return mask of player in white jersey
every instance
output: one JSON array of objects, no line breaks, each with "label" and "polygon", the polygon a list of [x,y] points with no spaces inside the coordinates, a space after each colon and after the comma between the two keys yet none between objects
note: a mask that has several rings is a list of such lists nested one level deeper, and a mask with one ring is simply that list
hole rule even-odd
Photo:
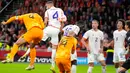
[{"label": "player in white jersey", "polygon": [[119,66],[120,68],[125,61],[126,61],[125,54],[125,43],[126,33],[127,33],[123,28],[124,24],[125,26],[125,21],[121,19],[120,18],[117,22],[117,31],[116,29],[113,33],[113,38],[114,40],[109,43],[108,46],[112,45],[113,43],[114,45],[114,50],[113,61],[116,69],[116,73],[118,73]]},{"label": "player in white jersey", "polygon": [[[92,70],[94,66],[94,62],[95,60],[101,63],[102,67],[102,73],[106,73],[106,66],[105,59],[103,53],[103,41],[104,37],[103,32],[98,29],[98,26],[99,24],[97,20],[93,20],[92,23],[92,29],[87,31],[88,32],[84,32],[86,33],[84,34],[82,39],[81,40],[81,41],[86,48],[88,52],[88,61],[89,67],[87,73],[92,73]],[[88,39],[88,44],[86,44],[86,39]]]},{"label": "player in white jersey", "polygon": [[[44,22],[47,26],[44,30],[44,35],[42,40],[45,41],[48,37],[52,37],[51,38],[50,42],[52,43],[52,56],[51,54],[52,61],[52,65],[50,69],[54,72],[55,72],[54,67],[55,69],[55,59],[54,61],[55,58],[56,50],[58,43],[59,39],[58,41],[58,35],[60,31],[60,29],[61,31],[64,25],[64,22],[67,20],[65,15],[64,14],[63,10],[59,8],[54,7],[54,5],[52,1],[48,1],[46,4],[47,9],[45,13],[45,18]],[[47,24],[48,22],[48,26]]]},{"label": "player in white jersey", "polygon": [[[78,33],[80,29],[79,28],[77,25],[68,25],[66,26],[62,29],[64,33],[63,35],[66,36],[69,34],[69,31],[75,31],[73,32]],[[71,62],[72,66],[71,69],[71,73],[76,73],[76,69],[77,61],[77,52],[75,50],[74,54],[71,54]],[[26,52],[18,61],[20,62],[21,61],[22,62],[30,52],[30,47]],[[78,28],[75,30],[71,30],[74,28]]]},{"label": "player in white jersey", "polygon": [[[75,50],[74,54],[71,54],[71,63],[72,67],[71,68],[71,73],[76,73],[76,69],[77,61],[77,52]],[[70,33],[67,32],[73,29],[71,28],[78,27],[77,25],[76,25],[68,25],[64,27],[63,30],[64,34],[62,35],[66,36]],[[79,30],[78,31],[76,30],[75,32],[78,32]]]}]

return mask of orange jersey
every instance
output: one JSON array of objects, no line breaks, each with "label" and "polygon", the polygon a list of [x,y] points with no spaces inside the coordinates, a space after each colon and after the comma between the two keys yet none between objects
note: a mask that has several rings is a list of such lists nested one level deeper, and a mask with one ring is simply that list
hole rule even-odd
[{"label": "orange jersey", "polygon": [[76,38],[72,37],[63,36],[58,45],[57,51],[56,54],[56,58],[59,58],[70,59],[71,54],[71,50],[72,51],[76,50],[77,40]]},{"label": "orange jersey", "polygon": [[26,29],[29,30],[33,27],[35,26],[40,28],[43,29],[44,27],[44,23],[41,16],[36,13],[29,13],[27,14],[26,14],[18,16],[11,17],[8,21],[7,19],[6,25],[7,24],[15,20],[18,20],[24,22]]}]

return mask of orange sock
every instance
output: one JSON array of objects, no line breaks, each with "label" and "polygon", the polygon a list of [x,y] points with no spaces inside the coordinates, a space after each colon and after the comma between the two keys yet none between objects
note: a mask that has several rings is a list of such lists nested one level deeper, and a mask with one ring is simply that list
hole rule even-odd
[{"label": "orange sock", "polygon": [[71,71],[67,71],[66,73],[71,73]]},{"label": "orange sock", "polygon": [[34,48],[30,48],[30,66],[34,65],[36,54],[36,49]]},{"label": "orange sock", "polygon": [[14,60],[14,57],[18,50],[18,45],[16,44],[14,44],[11,50],[10,56],[10,60],[14,61],[12,60]]}]

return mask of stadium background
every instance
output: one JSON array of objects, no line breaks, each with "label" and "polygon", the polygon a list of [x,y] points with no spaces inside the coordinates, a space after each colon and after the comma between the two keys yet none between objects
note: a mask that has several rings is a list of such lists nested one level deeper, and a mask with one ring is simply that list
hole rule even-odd
[{"label": "stadium background", "polygon": [[[119,19],[130,20],[130,0],[53,0],[55,4],[56,7],[58,7],[62,8],[64,12],[67,17],[67,22],[65,22],[65,25],[73,24],[74,25],[76,24],[82,29],[77,37],[78,41],[77,53],[78,51],[78,64],[87,64],[87,55],[85,47],[84,47],[80,41],[82,37],[82,36],[85,32],[86,31],[91,28],[91,22],[93,19],[97,19],[99,22],[99,29],[101,29],[104,33],[105,40],[104,38],[104,40],[106,43],[111,41],[111,40],[113,36],[112,34],[113,32],[116,28],[116,21]],[[45,4],[46,0],[0,0],[0,21],[5,20],[12,16],[17,15],[19,15],[27,13],[31,11],[32,12],[34,11],[38,13],[44,18],[44,13],[46,9],[45,8]],[[7,54],[10,50],[13,44],[20,36],[26,32],[24,25],[22,25],[22,22],[15,21],[7,25],[0,25],[0,60],[2,60],[6,58]],[[36,46],[37,50],[37,55],[36,62],[49,63],[51,62],[50,55],[51,53],[48,47],[48,45],[42,45],[40,46],[38,45]],[[112,44],[110,48],[103,50],[106,52],[104,52],[106,59],[107,64],[113,64],[112,61],[113,50],[112,50],[113,45]],[[15,57],[15,61],[22,55],[23,55],[29,46],[27,45],[29,44],[26,44],[19,48],[19,51]],[[25,62],[29,62],[29,58],[27,57]],[[96,61],[95,64],[97,64]]]}]

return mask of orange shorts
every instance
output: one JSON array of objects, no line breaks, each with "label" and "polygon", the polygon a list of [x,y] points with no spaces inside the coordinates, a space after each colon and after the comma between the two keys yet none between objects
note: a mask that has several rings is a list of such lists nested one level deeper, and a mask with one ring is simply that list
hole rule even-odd
[{"label": "orange shorts", "polygon": [[58,67],[60,72],[66,71],[64,72],[68,71],[71,71],[71,60],[69,59],[60,59],[62,58],[58,59],[60,58],[56,59],[56,64]]},{"label": "orange shorts", "polygon": [[43,30],[38,27],[34,27],[32,28],[25,33],[22,37],[29,43],[33,43],[32,42],[36,44],[38,44],[41,40],[43,36]]}]

